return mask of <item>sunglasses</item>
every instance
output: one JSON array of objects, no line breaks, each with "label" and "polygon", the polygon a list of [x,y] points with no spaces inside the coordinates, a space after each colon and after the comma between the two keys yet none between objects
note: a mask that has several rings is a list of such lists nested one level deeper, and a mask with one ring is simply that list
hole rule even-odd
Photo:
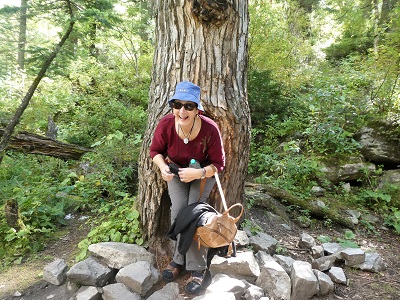
[{"label": "sunglasses", "polygon": [[172,108],[180,110],[183,106],[184,107],[186,111],[191,111],[198,107],[196,103],[186,103],[184,104],[180,102],[173,101],[171,104],[171,106]]}]

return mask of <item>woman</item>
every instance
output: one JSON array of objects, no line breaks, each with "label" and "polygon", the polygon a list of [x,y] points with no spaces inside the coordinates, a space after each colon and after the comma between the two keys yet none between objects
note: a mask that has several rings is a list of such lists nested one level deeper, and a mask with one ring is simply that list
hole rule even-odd
[{"label": "woman", "polygon": [[[175,93],[168,103],[172,109],[172,113],[162,118],[156,128],[150,148],[150,156],[158,167],[163,179],[167,182],[169,195],[171,199],[171,223],[173,223],[179,212],[189,204],[200,201],[205,203],[215,183],[214,173],[222,171],[225,165],[225,156],[219,129],[215,122],[201,114],[204,110],[200,102],[200,87],[190,82],[185,81],[177,84]],[[191,275],[185,288],[188,293],[196,294],[201,291],[203,279],[206,268],[207,247],[198,248],[198,244],[193,239],[187,252],[183,255],[178,250],[179,236],[178,236],[172,261],[163,272],[163,277],[169,281],[174,280],[183,269],[191,271]],[[171,163],[178,166],[176,172]]]}]

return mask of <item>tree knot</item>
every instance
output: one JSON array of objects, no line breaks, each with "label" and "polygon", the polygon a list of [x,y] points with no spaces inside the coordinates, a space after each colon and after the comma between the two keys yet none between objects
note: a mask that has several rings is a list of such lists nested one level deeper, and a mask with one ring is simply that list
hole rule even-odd
[{"label": "tree knot", "polygon": [[193,0],[193,4],[192,13],[200,20],[204,23],[209,24],[213,24],[219,26],[223,24],[229,17],[231,11],[232,5],[232,1],[228,0]]}]

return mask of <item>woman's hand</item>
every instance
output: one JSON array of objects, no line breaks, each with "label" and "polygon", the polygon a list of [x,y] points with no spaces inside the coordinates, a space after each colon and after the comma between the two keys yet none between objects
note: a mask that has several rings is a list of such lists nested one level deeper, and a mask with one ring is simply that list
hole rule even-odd
[{"label": "woman's hand", "polygon": [[171,181],[174,176],[175,176],[170,170],[169,166],[167,165],[166,165],[160,169],[161,173],[163,179],[167,182]]},{"label": "woman's hand", "polygon": [[190,168],[179,168],[179,174],[178,172],[181,181],[186,183],[200,178],[201,177],[203,172],[202,169]]}]

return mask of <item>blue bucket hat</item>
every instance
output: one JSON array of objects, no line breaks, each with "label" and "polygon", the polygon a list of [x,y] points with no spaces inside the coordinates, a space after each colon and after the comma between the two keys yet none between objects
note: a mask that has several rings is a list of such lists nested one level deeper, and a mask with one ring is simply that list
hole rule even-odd
[{"label": "blue bucket hat", "polygon": [[190,82],[187,81],[181,82],[176,85],[175,93],[168,102],[170,106],[173,100],[177,100],[188,101],[196,103],[197,105],[198,110],[203,111],[205,111],[204,110],[200,102],[200,87]]}]

